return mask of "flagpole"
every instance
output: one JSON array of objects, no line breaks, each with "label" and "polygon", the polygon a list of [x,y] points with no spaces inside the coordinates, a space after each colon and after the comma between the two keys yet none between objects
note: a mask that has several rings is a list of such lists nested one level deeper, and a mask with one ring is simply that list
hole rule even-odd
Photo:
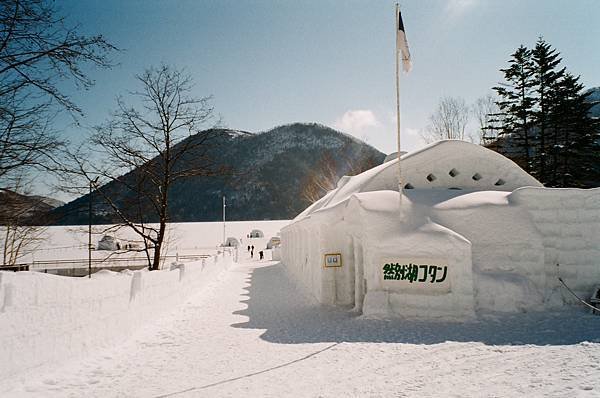
[{"label": "flagpole", "polygon": [[403,192],[402,181],[402,171],[400,158],[401,156],[401,140],[400,117],[400,89],[399,50],[400,46],[399,39],[399,6],[396,2],[396,11],[395,15],[396,25],[396,49],[395,53],[396,65],[396,80],[397,120],[397,136],[398,178],[399,206],[399,216],[401,221],[403,220],[402,201]]}]

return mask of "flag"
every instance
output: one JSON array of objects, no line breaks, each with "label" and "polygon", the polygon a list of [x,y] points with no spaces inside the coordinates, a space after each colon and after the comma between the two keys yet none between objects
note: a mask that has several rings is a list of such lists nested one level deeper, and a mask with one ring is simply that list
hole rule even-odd
[{"label": "flag", "polygon": [[412,68],[411,58],[409,49],[404,28],[403,20],[402,19],[401,12],[398,8],[397,23],[397,54],[402,56],[402,60],[403,70],[408,73]]}]

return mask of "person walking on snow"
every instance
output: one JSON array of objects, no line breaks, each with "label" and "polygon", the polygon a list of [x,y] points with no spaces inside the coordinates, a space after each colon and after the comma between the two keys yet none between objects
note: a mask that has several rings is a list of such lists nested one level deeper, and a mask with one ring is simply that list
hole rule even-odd
[{"label": "person walking on snow", "polygon": [[259,255],[261,261],[262,259],[263,261],[264,255],[263,251],[259,251]]}]

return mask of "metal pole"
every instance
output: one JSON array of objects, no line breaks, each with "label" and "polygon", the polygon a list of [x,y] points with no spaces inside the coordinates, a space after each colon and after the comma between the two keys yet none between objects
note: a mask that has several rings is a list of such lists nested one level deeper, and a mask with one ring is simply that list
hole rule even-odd
[{"label": "metal pole", "polygon": [[396,70],[396,84],[397,114],[397,140],[398,174],[399,207],[399,215],[401,222],[403,219],[402,203],[403,189],[402,183],[401,154],[401,140],[400,117],[400,82],[399,59],[399,27],[399,6],[397,2],[395,15],[396,25],[396,48],[395,52]]},{"label": "metal pole", "polygon": [[88,240],[88,278],[91,278],[91,259],[92,253],[91,255],[92,247],[91,238],[92,232],[91,234],[92,224],[92,182],[90,179],[89,188],[89,199],[88,197],[89,206],[88,213],[89,217]]},{"label": "metal pole", "polygon": [[227,197],[223,196],[223,246],[225,246],[226,240],[226,223],[225,225],[226,219],[226,198]]},{"label": "metal pole", "polygon": [[97,177],[93,180],[90,180],[89,187],[89,206],[88,213],[89,217],[88,240],[88,278],[91,278],[91,274],[92,252],[92,243],[91,239],[92,233],[92,189],[93,185],[97,182],[99,177]]}]

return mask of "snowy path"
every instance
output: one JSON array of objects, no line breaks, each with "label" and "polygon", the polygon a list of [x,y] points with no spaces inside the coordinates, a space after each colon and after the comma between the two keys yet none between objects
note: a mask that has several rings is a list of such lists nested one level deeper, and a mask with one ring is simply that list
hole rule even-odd
[{"label": "snowy path", "polygon": [[247,262],[222,274],[209,288],[193,297],[183,306],[128,339],[119,347],[101,352],[82,361],[75,361],[43,374],[29,374],[11,381],[11,385],[0,386],[0,397],[212,397],[227,396],[294,397],[387,396],[567,396],[600,397],[600,318],[576,311],[551,317],[520,316],[469,323],[453,323],[363,319],[348,312],[321,307],[305,296],[289,281],[282,266],[272,262]]}]

